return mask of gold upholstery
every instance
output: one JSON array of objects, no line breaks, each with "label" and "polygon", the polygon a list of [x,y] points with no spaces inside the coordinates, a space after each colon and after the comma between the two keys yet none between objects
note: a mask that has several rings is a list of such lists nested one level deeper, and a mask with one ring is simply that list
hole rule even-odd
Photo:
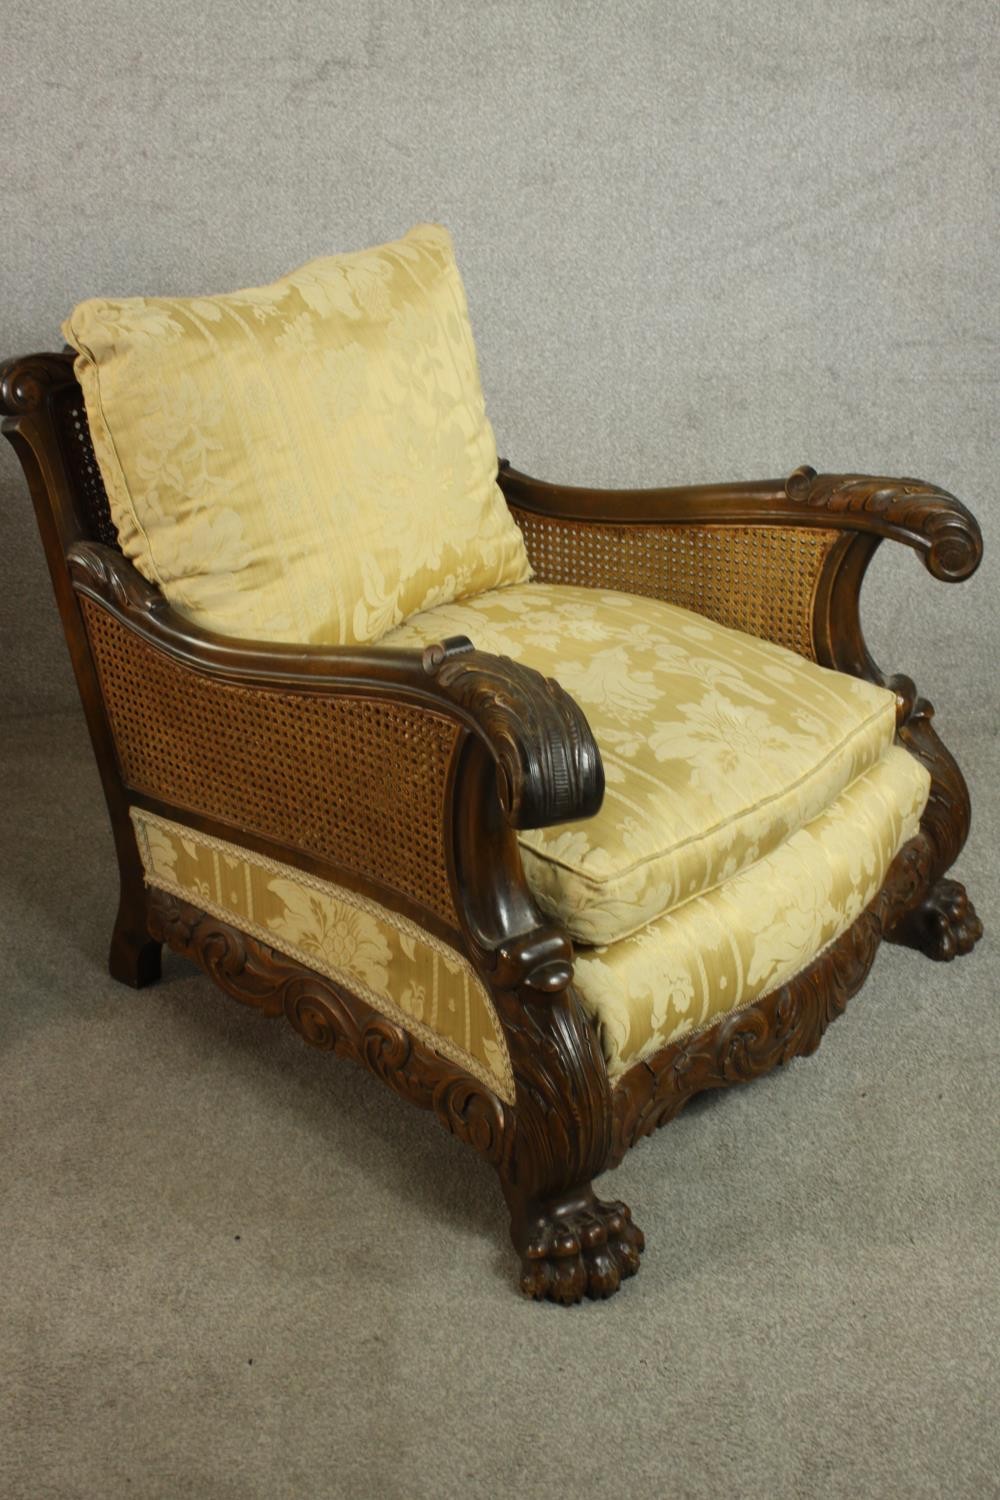
[{"label": "gold upholstery", "polygon": [[402,916],[365,897],[231,843],[219,840],[136,807],[130,809],[147,882],[223,919],[340,984],[462,1066],[509,1103],[515,1096],[508,1047],[489,993],[468,962],[453,949]]},{"label": "gold upholstery", "polygon": [[389,636],[393,644],[421,644],[458,634],[468,635],[476,646],[523,661],[555,679],[582,705],[601,751],[608,785],[598,816],[575,824],[525,832],[520,839],[525,871],[540,904],[583,942],[611,944],[760,859],[813,819],[885,753],[896,729],[893,694],[659,600],[567,585],[528,583],[437,608],[408,621]]},{"label": "gold upholstery", "polygon": [[635,934],[610,946],[579,952],[575,968],[576,987],[597,1024],[611,1079],[671,1042],[708,1027],[725,1014],[744,1007],[793,978],[855,921],[879,890],[898,850],[917,830],[931,782],[927,770],[905,750],[895,746],[824,811],[757,862],[728,879],[710,893],[693,898]]},{"label": "gold upholstery", "polygon": [[[759,861],[621,941],[577,952],[574,983],[596,1024],[612,1081],[633,1064],[779,987],[796,974],[847,928],[875,896],[897,851],[916,831],[929,791],[929,773],[907,751],[895,746],[824,811]],[[393,911],[297,869],[134,807],[131,811],[148,883],[178,895],[335,980],[462,1066],[510,1103],[515,1096],[508,1049],[491,998],[472,968],[460,955]]]},{"label": "gold upholstery", "polygon": [[[575,983],[597,1027],[611,1076],[790,980],[854,921],[878,890],[899,847],[915,833],[930,789],[927,770],[894,743],[894,694],[660,599],[571,584],[531,582],[525,545],[496,485],[497,454],[482,399],[464,295],[446,230],[425,224],[390,246],[313,262],[270,286],[225,296],[83,302],[66,325],[121,546],[179,608],[220,633],[294,642],[427,644],[456,634],[553,677],[580,703],[605,761],[607,796],[595,818],[520,835],[525,873],[540,905],[579,941]],[[296,869],[133,807],[146,878],[332,978],[513,1101],[514,1087],[506,1039],[487,987],[459,953],[386,907]]]},{"label": "gold upholstery", "polygon": [[172,603],[201,625],[230,635],[302,643],[371,642],[414,611],[530,576],[523,539],[496,486],[497,454],[483,401],[465,297],[446,229],[421,224],[393,244],[313,261],[268,286],[203,298],[93,299],[79,304],[62,330],[73,348],[96,454],[123,551]]}]

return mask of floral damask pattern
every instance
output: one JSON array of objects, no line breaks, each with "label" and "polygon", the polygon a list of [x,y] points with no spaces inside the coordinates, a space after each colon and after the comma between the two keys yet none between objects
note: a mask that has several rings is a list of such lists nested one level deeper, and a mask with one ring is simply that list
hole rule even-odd
[{"label": "floral damask pattern", "polygon": [[[694,897],[634,934],[607,946],[578,949],[574,983],[596,1025],[612,1082],[634,1063],[769,993],[793,977],[852,924],[877,893],[897,851],[917,830],[930,787],[928,771],[901,747],[894,747],[825,810],[774,850],[709,893]],[[515,1096],[503,1030],[485,987],[460,955],[394,913],[309,875],[133,807],[132,814],[148,881],[210,911],[340,983],[472,1072],[509,1103]]]},{"label": "floral damask pattern", "polygon": [[658,600],[570,586],[531,583],[499,590],[419,614],[390,634],[393,645],[423,644],[461,633],[485,650],[510,656],[557,680],[578,701],[589,721],[604,760],[607,788],[602,810],[588,821],[524,833],[520,842],[527,877],[542,907],[585,943],[612,943],[755,863],[819,814],[882,757],[894,738],[896,704],[891,692],[820,667],[793,653]]},{"label": "floral damask pattern", "polygon": [[496,485],[497,455],[483,400],[465,296],[446,229],[422,224],[391,245],[314,261],[268,286],[213,297],[92,300],[80,304],[63,327],[76,359],[96,453],[123,550],[178,608],[207,628],[242,637],[331,644],[373,641],[414,612],[470,594],[527,579],[530,571],[523,541]]},{"label": "floral damask pattern", "polygon": [[131,814],[148,883],[168,891],[217,916],[332,979],[396,1021],[432,1047],[463,1066],[507,1102],[513,1102],[514,1084],[506,1041],[490,995],[470,965],[456,951],[397,914],[365,898],[289,866],[134,807]]},{"label": "floral damask pattern", "polygon": [[707,894],[694,897],[631,936],[606,947],[579,951],[575,968],[575,985],[597,1024],[612,1081],[639,1060],[771,992],[795,976],[855,921],[879,890],[897,850],[917,831],[930,786],[928,771],[904,749],[893,746],[875,766],[837,797],[831,806],[764,857]]}]

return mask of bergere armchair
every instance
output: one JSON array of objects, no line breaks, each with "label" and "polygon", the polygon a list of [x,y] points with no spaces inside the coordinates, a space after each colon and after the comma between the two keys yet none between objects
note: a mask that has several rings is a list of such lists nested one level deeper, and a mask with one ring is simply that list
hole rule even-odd
[{"label": "bergere armchair", "polygon": [[162,943],[193,960],[235,1000],[289,1021],[311,1045],[357,1061],[492,1163],[506,1197],[524,1293],[565,1303],[609,1295],[639,1267],[644,1237],[624,1203],[596,1198],[591,1183],[700,1091],[744,1082],[813,1049],[866,977],[881,938],[947,961],[971,949],[982,929],[962,886],[947,876],[970,828],[967,786],[909,678],[884,676],[864,645],[858,599],[869,562],[884,537],[915,550],[933,578],[954,583],[974,573],[982,551],[977,522],[953,496],[919,480],[794,471],[785,479],[635,491],[598,491],[546,483],[499,463],[484,413],[462,291],[445,231],[424,225],[389,247],[314,262],[271,286],[224,297],[82,303],[65,327],[72,350],[17,358],[0,368],[4,428],[26,473],[111,818],[121,879],[109,971],[134,988],[158,979]]}]

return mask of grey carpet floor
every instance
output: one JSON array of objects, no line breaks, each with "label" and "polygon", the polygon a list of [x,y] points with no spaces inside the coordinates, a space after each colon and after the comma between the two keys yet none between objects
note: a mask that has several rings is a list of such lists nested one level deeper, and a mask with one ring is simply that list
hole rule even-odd
[{"label": "grey carpet floor", "polygon": [[[885,947],[865,990],[828,1034],[820,1053],[750,1087],[700,1101],[604,1181],[631,1204],[649,1239],[642,1272],[614,1301],[567,1310],[520,1301],[499,1192],[489,1171],[422,1116],[350,1066],[309,1052],[288,1029],[234,1007],[183,961],[168,959],[162,984],[137,995],[110,982],[102,965],[116,897],[112,857],[97,780],[80,720],[67,716],[19,721],[3,730],[3,998],[0,1013],[0,1494],[8,1500],[366,1497],[628,1496],[717,1497],[986,1497],[998,1494],[996,1108],[998,1001],[990,934],[972,957],[947,968]],[[959,869],[995,931],[997,880],[994,831],[983,814]],[[996,739],[981,733],[958,745],[980,789],[992,779]]]}]

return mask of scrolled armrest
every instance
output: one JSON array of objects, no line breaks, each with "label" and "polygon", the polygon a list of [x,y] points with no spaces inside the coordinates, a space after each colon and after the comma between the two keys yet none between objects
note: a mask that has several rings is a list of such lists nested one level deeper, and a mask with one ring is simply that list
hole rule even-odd
[{"label": "scrolled armrest", "polygon": [[821,474],[804,464],[782,479],[630,490],[601,490],[551,484],[520,472],[503,463],[498,480],[513,510],[575,526],[596,525],[622,527],[801,527],[864,532],[897,540],[918,550],[932,576],[949,582],[967,579],[977,568],[982,554],[982,533],[973,515],[953,494],[918,479],[853,474]]},{"label": "scrolled armrest", "polygon": [[982,557],[983,543],[979,525],[967,507],[950,493],[918,479],[852,474],[819,474],[806,464],[792,472],[785,484],[785,494],[792,504],[822,515],[829,524],[870,531],[902,541],[921,553],[926,567],[933,577],[949,582],[962,581],[973,575]]},{"label": "scrolled armrest", "polygon": [[66,559],[76,594],[91,598],[179,666],[220,682],[309,695],[359,695],[390,698],[442,714],[484,741],[495,762],[500,805],[512,828],[529,828],[591,816],[601,805],[604,788],[603,764],[588,723],[577,703],[556,683],[525,665],[480,651],[464,636],[419,649],[307,646],[234,639],[201,629],[185,618],[118,552],[100,544],[83,541],[72,546]]},{"label": "scrolled armrest", "polygon": [[591,816],[600,808],[604,791],[604,771],[598,748],[582,710],[557,682],[514,661],[474,650],[467,638],[459,637],[425,649],[422,662],[451,701],[471,714],[495,756],[500,803],[510,823],[517,828],[535,828]]}]

